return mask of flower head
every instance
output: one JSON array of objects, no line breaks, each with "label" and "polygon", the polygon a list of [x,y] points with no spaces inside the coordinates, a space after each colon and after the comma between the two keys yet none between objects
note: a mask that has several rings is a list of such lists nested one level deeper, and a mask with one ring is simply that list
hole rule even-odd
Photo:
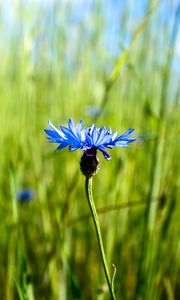
[{"label": "flower head", "polygon": [[51,142],[59,144],[56,150],[60,150],[66,147],[69,147],[69,150],[72,151],[79,149],[83,150],[83,155],[80,162],[80,167],[82,172],[85,176],[89,178],[97,172],[99,164],[97,156],[97,150],[100,150],[103,154],[105,159],[109,160],[111,158],[106,149],[111,149],[116,146],[124,148],[128,147],[128,144],[135,141],[135,138],[129,137],[134,131],[134,129],[130,129],[123,134],[117,137],[117,132],[112,132],[112,129],[107,130],[105,126],[98,128],[93,124],[91,127],[82,127],[82,120],[75,124],[71,118],[68,122],[68,127],[60,126],[60,129],[56,128],[49,120],[50,129],[44,129],[47,135],[47,139]]},{"label": "flower head", "polygon": [[35,197],[35,192],[33,190],[29,189],[24,189],[26,190],[21,190],[17,191],[16,196],[17,200],[19,200],[21,202],[27,202],[31,200]]},{"label": "flower head", "polygon": [[111,158],[106,149],[107,148],[111,149],[116,146],[124,148],[128,147],[128,144],[135,141],[135,138],[129,137],[134,131],[134,129],[130,129],[123,134],[117,137],[117,132],[113,133],[111,129],[107,130],[105,126],[98,128],[94,125],[90,127],[82,127],[82,120],[75,124],[71,118],[68,122],[68,127],[60,126],[60,129],[56,128],[50,121],[48,122],[51,129],[44,129],[47,135],[47,139],[51,142],[59,144],[56,150],[60,150],[68,146],[70,151],[74,151],[75,150],[80,149],[87,155],[92,155],[96,154],[96,150],[100,150],[104,156],[106,160]]},{"label": "flower head", "polygon": [[86,109],[86,115],[89,116],[98,117],[99,116],[101,112],[101,108],[100,108],[96,106],[92,106],[94,105],[90,106],[87,106]]}]

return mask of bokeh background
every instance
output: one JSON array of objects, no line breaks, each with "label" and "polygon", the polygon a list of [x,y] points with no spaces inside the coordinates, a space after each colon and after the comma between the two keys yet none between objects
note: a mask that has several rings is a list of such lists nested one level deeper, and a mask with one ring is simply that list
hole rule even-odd
[{"label": "bokeh background", "polygon": [[95,202],[98,209],[106,253],[111,276],[114,270],[112,264],[116,265],[115,289],[118,300],[180,300],[180,203],[179,199],[180,175],[180,130],[179,125],[180,111],[179,86],[180,64],[180,35],[179,31],[180,5],[178,0],[157,1],[153,0],[59,0],[45,1],[36,0],[0,1],[0,128],[0,234],[0,300],[20,299],[25,300],[67,300],[76,299],[97,300],[110,299],[103,271],[93,223],[90,217],[84,189],[84,178],[79,169],[81,151],[70,152],[66,149],[54,153],[55,145],[47,142],[43,130],[48,127],[48,119],[56,126],[66,125],[70,116],[76,122],[83,119],[85,127],[94,123],[99,127],[105,125],[120,134],[129,128],[135,128],[136,143],[131,144],[128,149],[118,148],[111,150],[112,160],[107,162],[99,152],[101,169],[93,180],[93,190]]}]

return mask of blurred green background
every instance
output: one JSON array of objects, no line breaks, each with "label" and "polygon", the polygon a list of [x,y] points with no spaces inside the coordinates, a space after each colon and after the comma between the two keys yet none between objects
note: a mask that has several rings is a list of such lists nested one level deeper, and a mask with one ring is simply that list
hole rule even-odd
[{"label": "blurred green background", "polygon": [[[94,199],[98,210],[109,268],[112,277],[113,271],[112,263],[116,266],[115,289],[118,300],[171,300],[180,299],[180,204],[179,199],[180,175],[180,133],[179,122],[180,112],[179,85],[180,63],[180,34],[178,30],[180,14],[179,1],[117,0],[55,0],[51,1],[29,0],[0,1],[0,109],[1,113],[0,158],[0,299],[43,300],[69,300],[74,299],[97,300],[110,299],[104,275],[92,220],[89,216],[88,205],[85,195],[84,186],[85,179],[80,172],[79,163],[82,154],[79,150],[70,154],[67,149],[54,153],[55,145],[47,142],[43,129],[48,127],[48,119],[56,126],[66,125],[70,116],[76,122],[83,118],[85,127],[94,123],[99,127],[105,125],[120,134],[129,128],[135,128],[136,143],[131,144],[128,149],[118,148],[111,150],[112,160],[107,163],[99,152],[101,169],[93,180]],[[32,189],[35,199],[24,201],[18,200],[17,191]]]}]

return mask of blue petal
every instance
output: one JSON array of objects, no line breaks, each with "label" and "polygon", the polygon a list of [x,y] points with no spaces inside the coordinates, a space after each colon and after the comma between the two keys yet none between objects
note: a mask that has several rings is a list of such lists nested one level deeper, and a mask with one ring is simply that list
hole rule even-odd
[{"label": "blue petal", "polygon": [[111,135],[110,137],[107,131],[101,141],[102,142],[98,144],[104,145],[110,143],[111,139]]},{"label": "blue petal", "polygon": [[56,151],[60,150],[68,146],[69,144],[67,142],[63,142],[57,147]]},{"label": "blue petal", "polygon": [[82,129],[82,125],[83,121],[81,120],[80,120],[77,125],[77,128],[80,132]]},{"label": "blue petal", "polygon": [[133,133],[134,131],[134,129],[130,128],[130,129],[120,136],[119,137],[119,138],[128,136],[129,135]]},{"label": "blue petal", "polygon": [[127,148],[128,146],[128,142],[124,141],[118,141],[115,145],[115,146],[119,146],[123,148]]},{"label": "blue petal", "polygon": [[93,143],[95,146],[98,136],[97,129],[95,125],[94,128],[93,128],[91,136],[92,136]]},{"label": "blue petal", "polygon": [[94,145],[92,140],[91,136],[87,134],[86,137],[86,139],[88,146],[92,147]]},{"label": "blue petal", "polygon": [[53,131],[61,137],[64,138],[64,136],[62,132],[58,129],[49,121],[48,122],[49,126],[53,129]]},{"label": "blue petal", "polygon": [[98,148],[103,154],[105,159],[110,160],[111,158],[111,157],[106,150],[105,151],[103,147],[98,147]]},{"label": "blue petal", "polygon": [[75,125],[72,119],[69,119],[68,123],[69,129],[73,134],[77,139],[78,137],[77,130]]},{"label": "blue petal", "polygon": [[64,134],[65,135],[69,142],[69,144],[73,144],[75,143],[76,145],[77,141],[80,145],[81,144],[81,140],[71,132],[70,131],[69,129],[63,126],[60,126],[61,129]]},{"label": "blue petal", "polygon": [[45,133],[51,137],[55,138],[59,138],[59,134],[56,132],[52,130],[47,129],[43,130],[45,131]]},{"label": "blue petal", "polygon": [[99,130],[99,134],[98,138],[96,142],[96,145],[101,144],[104,137],[106,133],[106,129],[105,126],[101,127]]}]

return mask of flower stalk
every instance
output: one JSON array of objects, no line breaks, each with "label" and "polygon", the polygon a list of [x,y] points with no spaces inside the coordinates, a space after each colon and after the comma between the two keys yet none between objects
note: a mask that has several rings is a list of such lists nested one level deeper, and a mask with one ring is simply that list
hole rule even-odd
[{"label": "flower stalk", "polygon": [[103,264],[104,271],[108,285],[112,300],[116,300],[113,284],[111,284],[111,281],[105,255],[103,243],[100,226],[98,216],[96,210],[96,209],[93,198],[92,189],[92,177],[90,178],[86,177],[85,186],[86,194],[88,202],[92,216],[94,223],[96,231],[98,242],[99,247],[102,260]]}]

